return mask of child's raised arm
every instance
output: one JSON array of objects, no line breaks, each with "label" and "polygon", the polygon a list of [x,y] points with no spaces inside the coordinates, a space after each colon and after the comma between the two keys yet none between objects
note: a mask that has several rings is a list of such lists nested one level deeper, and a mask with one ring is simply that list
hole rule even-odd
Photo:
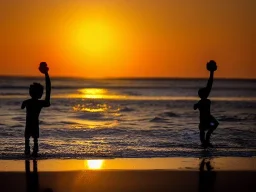
[{"label": "child's raised arm", "polygon": [[207,63],[207,70],[210,71],[210,76],[207,83],[206,90],[206,97],[208,97],[211,91],[213,82],[214,75],[214,71],[218,70],[217,69],[217,66],[215,62],[216,61],[211,60],[211,61]]},{"label": "child's raised arm", "polygon": [[45,76],[46,92],[46,94],[45,99],[43,103],[43,107],[49,107],[50,105],[50,101],[51,87],[51,83],[50,78],[48,73],[49,69],[47,66],[46,62],[41,62],[40,65],[39,69],[41,73],[43,73]]},{"label": "child's raised arm", "polygon": [[50,102],[51,88],[51,83],[50,78],[48,72],[46,72],[45,75],[46,91],[45,102],[46,106],[44,107],[46,107],[50,106]]},{"label": "child's raised arm", "polygon": [[210,71],[210,76],[207,83],[206,90],[206,97],[208,97],[210,93],[212,88],[213,80],[214,71]]}]

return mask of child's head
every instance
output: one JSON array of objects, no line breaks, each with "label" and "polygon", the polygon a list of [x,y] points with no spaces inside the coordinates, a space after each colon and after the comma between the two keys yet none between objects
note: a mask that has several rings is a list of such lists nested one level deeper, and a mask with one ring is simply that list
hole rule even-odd
[{"label": "child's head", "polygon": [[207,88],[203,87],[205,88],[200,88],[198,92],[198,96],[202,99],[208,98],[207,97]]},{"label": "child's head", "polygon": [[32,83],[34,84],[30,85],[29,92],[30,96],[34,99],[40,99],[42,97],[44,88],[40,83]]}]

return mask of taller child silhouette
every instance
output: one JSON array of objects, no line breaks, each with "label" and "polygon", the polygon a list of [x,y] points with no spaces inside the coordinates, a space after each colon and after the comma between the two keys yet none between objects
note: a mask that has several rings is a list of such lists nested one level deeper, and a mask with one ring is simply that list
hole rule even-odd
[{"label": "taller child silhouette", "polygon": [[30,146],[29,141],[32,136],[34,140],[33,155],[37,155],[38,151],[39,126],[39,116],[42,108],[45,107],[49,107],[50,105],[51,83],[50,78],[48,73],[49,69],[47,66],[46,62],[41,62],[39,67],[39,71],[45,75],[46,91],[46,93],[45,100],[38,100],[42,97],[44,89],[44,88],[41,84],[37,83],[32,83],[34,84],[30,85],[29,92],[31,99],[30,99],[23,101],[21,108],[22,109],[26,108],[26,120],[25,135],[24,133],[25,139],[25,154],[28,155],[30,154]]},{"label": "taller child silhouette", "polygon": [[[203,146],[205,147],[209,146],[212,147],[212,143],[211,145],[210,140],[211,135],[215,129],[216,129],[219,124],[217,120],[211,115],[210,109],[211,105],[211,101],[208,98],[209,94],[210,94],[213,82],[213,78],[214,72],[215,71],[217,70],[217,66],[215,61],[211,60],[211,61],[207,63],[207,70],[210,71],[210,76],[206,87],[199,89],[198,94],[201,99],[199,102],[194,105],[194,110],[199,109],[200,113],[200,122],[199,126],[200,134],[200,140]],[[205,131],[207,131],[208,129],[208,131],[205,137]]]}]

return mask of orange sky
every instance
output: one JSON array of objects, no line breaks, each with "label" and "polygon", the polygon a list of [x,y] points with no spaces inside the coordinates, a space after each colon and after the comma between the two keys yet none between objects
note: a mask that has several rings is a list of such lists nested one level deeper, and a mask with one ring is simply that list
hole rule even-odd
[{"label": "orange sky", "polygon": [[216,77],[239,78],[255,78],[256,37],[256,27],[255,23],[256,13],[256,0],[250,0],[152,0],[43,0],[1,0],[0,5],[0,46],[0,75],[40,75],[36,68],[40,61],[46,61],[50,67],[50,75],[55,76],[101,77],[207,77],[208,73],[205,68],[205,63],[211,59],[215,59],[220,67],[216,73]]}]

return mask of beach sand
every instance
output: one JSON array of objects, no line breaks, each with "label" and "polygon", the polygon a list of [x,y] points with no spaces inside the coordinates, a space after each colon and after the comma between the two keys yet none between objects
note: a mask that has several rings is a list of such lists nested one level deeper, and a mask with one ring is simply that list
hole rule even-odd
[{"label": "beach sand", "polygon": [[211,191],[256,191],[256,158],[219,158],[209,159],[187,158],[147,158],[143,159],[119,159],[85,160],[16,160],[18,161],[4,160],[0,161],[0,192],[12,192],[16,191],[23,192],[49,191],[60,192],[78,192],[82,191],[95,192],[101,192],[105,191],[114,192],[118,191],[123,192],[140,191],[196,191],[200,192]]}]

